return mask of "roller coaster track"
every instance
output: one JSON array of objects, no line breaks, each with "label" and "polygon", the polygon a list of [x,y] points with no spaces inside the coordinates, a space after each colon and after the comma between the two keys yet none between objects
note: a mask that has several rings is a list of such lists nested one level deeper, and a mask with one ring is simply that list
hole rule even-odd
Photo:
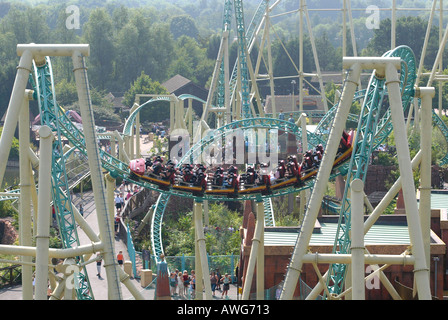
[{"label": "roller coaster track", "polygon": [[[337,231],[333,249],[333,253],[338,253],[342,254],[350,252],[350,220],[351,210],[349,197],[350,191],[350,181],[353,179],[360,179],[365,182],[369,160],[372,152],[378,145],[384,141],[393,129],[390,114],[390,107],[383,115],[382,107],[388,107],[388,103],[382,103],[387,93],[385,79],[378,79],[373,72],[371,77],[359,118],[357,133],[350,162],[348,169],[343,199],[341,205]],[[388,57],[399,57],[402,59],[400,76],[400,85],[402,96],[402,103],[403,111],[406,111],[415,93],[414,86],[416,75],[415,57],[411,49],[405,46],[401,46],[382,55]],[[327,285],[331,295],[336,295],[341,293],[346,273],[346,264],[331,264],[329,271],[329,275],[327,278]]]},{"label": "roller coaster track", "polygon": [[[66,171],[65,161],[63,153],[63,149],[62,134],[63,130],[58,120],[63,109],[57,107],[54,91],[54,85],[52,69],[50,59],[46,57],[46,64],[37,66],[34,62],[34,77],[30,74],[30,82],[32,83],[39,105],[42,125],[48,125],[56,135],[53,144],[52,167],[52,194],[53,202],[62,242],[64,248],[69,248],[76,247],[80,245],[77,231],[77,227],[74,216]],[[76,292],[78,300],[90,300],[94,299],[85,267],[79,274]],[[82,256],[77,258],[82,262]]]}]

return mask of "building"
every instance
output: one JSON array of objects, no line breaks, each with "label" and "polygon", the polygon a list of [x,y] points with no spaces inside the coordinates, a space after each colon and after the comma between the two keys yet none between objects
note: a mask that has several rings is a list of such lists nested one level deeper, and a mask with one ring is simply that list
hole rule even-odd
[{"label": "building", "polygon": [[[179,96],[183,94],[190,94],[199,98],[206,102],[208,95],[208,90],[199,86],[195,84],[190,80],[178,74],[171,78],[162,84],[163,88],[164,86],[170,94],[174,94],[175,96]],[[203,104],[199,101],[193,100],[193,109],[198,116],[201,116],[203,111]],[[185,101],[185,107],[187,107],[187,101]]]},{"label": "building", "polygon": [[[431,294],[437,299],[444,299],[444,291],[448,290],[448,284],[446,245],[448,241],[448,217],[447,213],[448,191],[433,191],[432,195],[431,234],[430,254],[431,254],[430,276]],[[271,294],[271,298],[274,299],[275,289],[282,285],[301,227],[264,227],[265,281],[265,290]],[[365,237],[365,245],[370,254],[401,254],[410,247],[409,233],[407,228],[406,215],[398,212],[396,214],[384,215],[374,224]],[[315,224],[309,247],[309,253],[332,253],[338,222],[338,215],[324,215],[320,214]],[[416,299],[412,296],[413,278],[413,265],[392,265],[385,269],[384,273],[403,299]],[[245,209],[243,224],[240,230],[241,240],[242,240],[239,269],[242,270],[242,282],[243,284],[249,260],[252,242],[249,238],[253,237],[255,226],[255,217],[250,209]],[[304,263],[300,277],[294,296],[297,299],[303,299],[318,282],[319,278],[312,264]],[[366,284],[366,300],[391,300],[391,296],[382,283],[377,278]],[[317,264],[322,276],[329,268],[329,264]],[[251,292],[255,292],[256,284],[254,274]],[[366,276],[372,271],[366,265]],[[252,206],[246,202],[246,208]]]},{"label": "building", "polygon": [[[275,105],[277,114],[282,110],[286,115],[292,112],[299,112],[300,108],[299,95],[275,95]],[[322,97],[319,95],[305,95],[303,98],[303,112],[312,111],[319,111],[324,112],[324,105],[322,101]],[[267,95],[264,110],[266,114],[271,114],[272,112],[273,97],[271,95]]]}]

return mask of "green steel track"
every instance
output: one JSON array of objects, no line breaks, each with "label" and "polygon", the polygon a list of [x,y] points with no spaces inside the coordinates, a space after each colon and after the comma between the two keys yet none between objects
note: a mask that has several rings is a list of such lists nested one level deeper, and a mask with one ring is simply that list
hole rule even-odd
[{"label": "green steel track", "polygon": [[[79,245],[69,191],[65,168],[65,160],[62,154],[62,137],[66,137],[80,152],[87,156],[84,136],[71,121],[56,101],[50,58],[46,58],[47,63],[42,66],[34,66],[34,77],[30,77],[40,108],[42,125],[47,125],[52,129],[56,137],[53,147],[52,192],[63,244],[67,248]],[[358,133],[355,143],[355,150],[348,166],[332,174],[331,179],[342,172],[348,172],[348,181],[357,177],[364,179],[367,171],[368,161],[371,151],[385,140],[392,130],[389,110],[382,110],[383,100],[387,95],[384,80],[372,76],[368,90],[356,93],[355,100],[365,98],[359,118],[351,115],[353,121],[358,121]],[[161,230],[164,211],[171,195],[189,198],[198,202],[207,201],[235,201],[250,200],[263,201],[265,207],[266,225],[274,225],[271,199],[313,187],[314,180],[307,181],[305,185],[299,188],[289,187],[278,190],[269,195],[247,194],[234,198],[216,195],[197,196],[190,193],[171,189],[166,190],[150,183],[131,179],[127,164],[100,149],[100,157],[103,168],[115,178],[120,178],[160,193],[155,209],[152,224],[152,236],[153,251],[157,259],[163,251],[162,247]],[[234,1],[240,50],[240,66],[243,78],[242,85],[243,120],[236,121],[214,130],[191,148],[181,160],[178,165],[189,162],[194,163],[205,148],[220,138],[237,130],[260,129],[277,129],[295,135],[297,141],[301,141],[303,131],[293,123],[277,119],[253,117],[249,106],[248,75],[246,61],[247,41],[242,14],[242,0]],[[414,95],[415,69],[415,59],[412,52],[409,48],[402,46],[384,55],[402,57],[402,68],[401,77],[404,111],[408,107],[410,100]],[[349,232],[350,203],[347,197],[349,191],[347,185],[344,194],[345,205],[341,206],[341,210],[337,236],[333,252],[342,253],[348,252],[350,243]],[[336,112],[336,104],[326,115],[319,124],[315,134],[306,132],[310,147],[320,143],[325,145],[327,133],[333,119],[332,112]],[[334,264],[330,268],[330,292],[335,294],[341,291],[345,273],[345,265]],[[83,269],[77,294],[79,300],[93,300],[87,274]],[[255,29],[265,11],[267,2],[263,0],[250,27]],[[438,115],[433,112],[433,119],[448,141],[448,129]],[[123,134],[128,136],[136,115],[143,105],[129,117],[124,129]],[[154,98],[146,103],[170,99],[168,98]],[[448,152],[441,162],[444,164],[448,163]],[[186,95],[180,99],[198,98]],[[253,32],[248,33],[252,36]]]},{"label": "green steel track", "polygon": [[[66,172],[64,154],[63,156],[62,129],[58,120],[60,118],[62,110],[57,106],[54,91],[54,85],[52,69],[50,59],[46,57],[46,64],[39,66],[33,65],[34,71],[34,77],[30,74],[30,82],[32,83],[39,105],[42,125],[46,125],[50,127],[55,135],[53,146],[51,179],[52,187],[52,197],[62,242],[64,248],[71,248],[79,246],[79,240],[77,232],[77,226],[74,217],[72,204]],[[80,300],[94,300],[85,266],[79,274],[78,280],[75,284],[77,297]],[[76,257],[79,262],[83,262],[81,257]]]},{"label": "green steel track", "polygon": [[[337,232],[333,249],[333,253],[345,254],[350,252],[350,219],[351,211],[349,195],[350,195],[350,182],[354,179],[360,179],[365,182],[370,157],[373,150],[386,139],[393,129],[391,120],[389,104],[383,99],[387,96],[386,80],[377,78],[373,72],[371,77],[359,118],[356,138],[354,144],[354,148],[348,169],[343,199],[341,203]],[[402,59],[400,75],[400,87],[402,95],[402,103],[403,111],[407,110],[415,94],[414,87],[416,76],[416,72],[415,57],[411,49],[405,46],[400,46],[382,56],[391,57],[399,57]],[[346,264],[331,264],[329,270],[329,275],[327,278],[327,286],[331,295],[336,295],[341,293],[343,288],[346,271]],[[387,110],[382,110],[382,108],[387,108]]]}]

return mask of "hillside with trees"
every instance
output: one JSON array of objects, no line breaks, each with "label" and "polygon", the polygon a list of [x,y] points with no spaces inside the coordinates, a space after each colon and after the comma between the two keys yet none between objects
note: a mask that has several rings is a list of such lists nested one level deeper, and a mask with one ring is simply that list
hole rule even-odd
[{"label": "hillside with trees", "polygon": [[[93,91],[104,97],[111,91],[119,96],[128,92],[143,73],[156,87],[178,73],[202,87],[208,88],[217,54],[221,32],[224,0],[198,0],[194,1],[178,0],[76,1],[48,1],[26,0],[0,3],[0,104],[0,115],[5,113],[14,80],[18,59],[15,46],[20,43],[90,43],[91,55],[87,60],[89,71],[89,80]],[[319,7],[332,8],[341,6],[334,1],[307,0],[320,64],[323,71],[341,70],[342,53],[341,44],[341,13],[311,10]],[[273,20],[274,26],[271,37],[273,61],[276,76],[288,76],[295,73],[289,60],[288,53],[298,66],[299,55],[298,12]],[[365,26],[366,13],[361,10],[354,10],[355,33],[359,55],[380,55],[387,50],[390,42],[390,20],[385,13],[379,30],[368,30]],[[397,44],[409,44],[419,58],[426,29],[426,13],[422,11],[418,17],[414,11],[408,16],[400,17],[397,23]],[[74,81],[70,58],[52,58],[58,97],[71,92]],[[425,64],[426,69],[431,68],[438,48],[438,28],[434,26]],[[68,29],[65,23],[70,14],[65,9],[74,3],[80,10],[80,29]],[[305,33],[304,54],[304,72],[312,72],[315,68],[309,35]],[[260,0],[248,0],[244,4],[247,25],[260,2]],[[297,10],[297,1],[284,0],[275,9],[277,13]],[[277,80],[276,85],[276,94],[290,94],[290,80]],[[402,1],[401,6],[427,7],[424,1]],[[97,98],[97,107],[113,112],[111,105]],[[231,47],[231,65],[235,62],[237,51],[235,41]],[[352,8],[365,8],[367,1],[352,1]],[[74,101],[57,99],[63,106],[71,106]],[[376,4],[380,7],[387,7],[390,1],[383,0]],[[260,83],[260,92],[268,93],[266,84]],[[347,54],[352,54],[351,46],[347,46]],[[258,48],[254,48],[252,57],[254,60]],[[262,63],[260,73],[266,72]],[[127,99],[126,103],[129,107],[133,102]]]}]

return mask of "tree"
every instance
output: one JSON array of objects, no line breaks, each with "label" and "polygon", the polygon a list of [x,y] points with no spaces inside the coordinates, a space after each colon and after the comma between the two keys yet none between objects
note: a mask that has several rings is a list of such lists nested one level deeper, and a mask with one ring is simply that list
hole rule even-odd
[{"label": "tree", "polygon": [[199,46],[198,42],[192,38],[187,36],[181,36],[176,42],[176,59],[171,64],[168,70],[168,75],[171,77],[179,74],[191,80],[198,85],[204,86],[211,75],[214,67],[214,60],[207,59],[207,50]]},{"label": "tree", "polygon": [[151,77],[152,79],[160,82],[168,79],[167,68],[171,63],[175,55],[174,50],[175,45],[173,37],[169,30],[169,25],[165,23],[152,24],[149,33],[149,47],[146,53],[147,55],[147,73],[151,72]]},{"label": "tree", "polygon": [[197,39],[199,33],[194,20],[188,15],[182,15],[180,16],[176,16],[172,18],[170,25],[170,30],[174,37],[174,39],[176,39],[184,35],[192,38]]},{"label": "tree", "polygon": [[[300,45],[298,37],[286,41],[284,40],[275,40],[272,45],[273,64],[274,74],[275,77],[298,75],[296,68],[299,69],[299,51]],[[306,35],[303,42],[304,62],[304,68],[303,72],[310,73],[315,69],[310,39]],[[291,79],[281,79],[276,81],[277,88],[276,91],[279,94],[290,94],[292,89],[291,86]],[[283,47],[284,46],[291,57],[291,60]]]},{"label": "tree", "polygon": [[[166,95],[170,93],[162,86],[157,81],[153,81],[149,76],[142,72],[140,76],[136,79],[129,90],[125,93],[123,102],[125,106],[132,107],[133,103],[134,103],[136,94],[153,94]],[[154,122],[169,119],[170,115],[170,109],[168,103],[163,101],[150,104],[146,107],[142,108],[140,113],[141,121],[149,121]]]},{"label": "tree", "polygon": [[318,53],[319,64],[321,68],[321,70],[326,71],[333,71],[341,69],[341,63],[342,59],[341,54],[339,54],[331,42],[326,32],[324,31],[321,36],[316,39],[316,50]]},{"label": "tree", "polygon": [[[397,19],[396,28],[396,46],[403,45],[409,46],[413,51],[417,60],[417,66],[421,56],[421,55],[427,27],[427,23],[419,17],[402,17]],[[391,19],[385,19],[380,22],[380,27],[374,31],[374,35],[372,39],[368,44],[366,49],[364,49],[362,54],[365,56],[380,56],[391,49]],[[433,26],[431,30],[424,66],[431,69],[439,48],[438,43],[438,27]]]},{"label": "tree", "polygon": [[111,17],[103,7],[92,11],[85,26],[83,38],[84,42],[90,44],[90,56],[88,60],[89,70],[89,78],[92,85],[101,89],[102,90],[106,89],[112,78],[113,74],[114,49],[113,36],[113,25]]}]

